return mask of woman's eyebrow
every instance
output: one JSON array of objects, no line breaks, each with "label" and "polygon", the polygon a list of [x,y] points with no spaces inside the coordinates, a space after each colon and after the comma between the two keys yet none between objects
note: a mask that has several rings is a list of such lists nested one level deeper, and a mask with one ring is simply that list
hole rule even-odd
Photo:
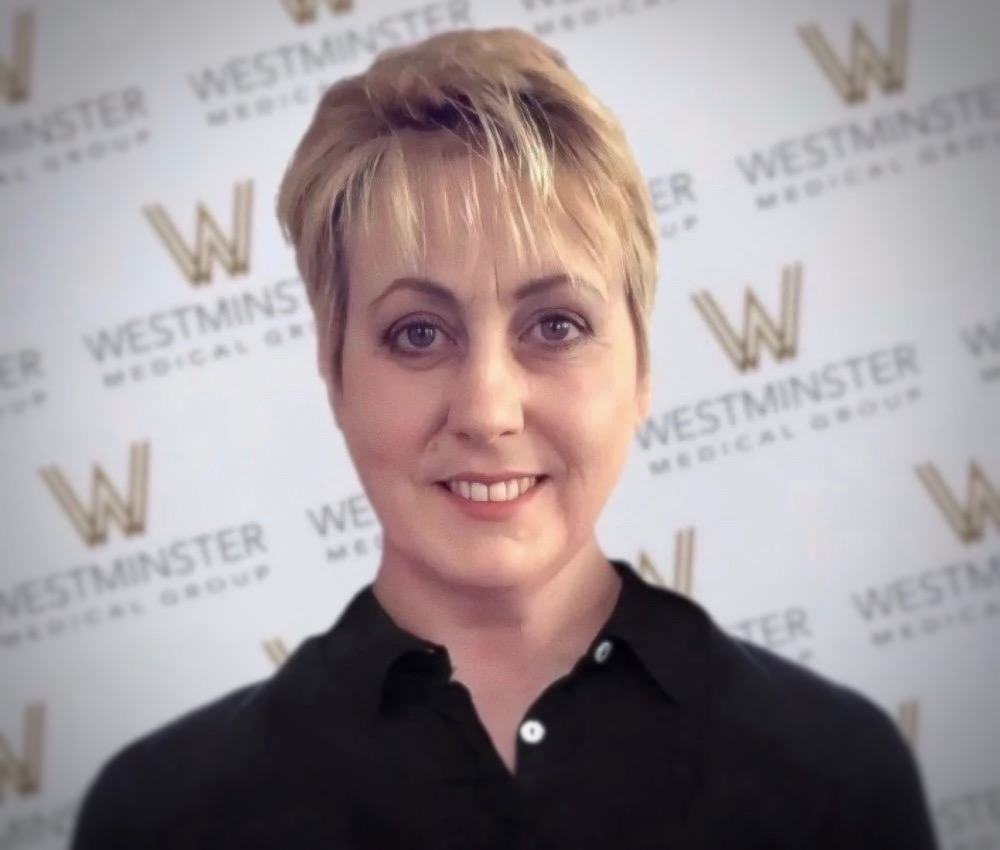
[{"label": "woman's eyebrow", "polygon": [[[605,294],[594,284],[582,277],[563,273],[556,273],[531,280],[520,286],[514,293],[514,300],[519,301],[558,288],[575,285],[604,301],[608,300]],[[408,290],[420,292],[453,306],[459,306],[459,301],[454,292],[440,283],[423,277],[405,276],[394,280],[369,304],[369,309],[373,310],[392,293],[401,290]]]}]

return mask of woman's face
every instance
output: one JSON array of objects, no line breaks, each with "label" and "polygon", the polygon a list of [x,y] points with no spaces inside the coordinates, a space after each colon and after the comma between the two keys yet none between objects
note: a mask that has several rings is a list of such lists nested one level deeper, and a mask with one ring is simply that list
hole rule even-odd
[{"label": "woman's face", "polygon": [[[620,474],[636,424],[647,414],[648,389],[637,381],[636,346],[622,286],[566,241],[560,264],[552,245],[541,244],[538,257],[520,262],[508,239],[447,236],[437,213],[421,224],[426,241],[422,261],[416,268],[397,257],[387,215],[378,214],[373,229],[348,241],[350,296],[343,350],[343,382],[336,390],[322,362],[336,418],[369,499],[382,524],[383,560],[449,585],[485,588],[509,587],[552,574],[595,542],[594,525]],[[532,492],[485,517],[478,502],[471,510],[441,482],[458,477],[476,479],[511,472],[545,476]],[[575,290],[560,274],[572,274],[587,282]],[[483,489],[472,486],[469,495],[483,495]],[[469,179],[463,169],[453,179]]]}]

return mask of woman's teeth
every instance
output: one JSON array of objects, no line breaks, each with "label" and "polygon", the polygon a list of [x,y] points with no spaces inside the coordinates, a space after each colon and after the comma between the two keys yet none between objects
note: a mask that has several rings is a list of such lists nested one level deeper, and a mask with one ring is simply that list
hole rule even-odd
[{"label": "woman's teeth", "polygon": [[484,483],[452,480],[447,483],[448,488],[455,494],[472,501],[481,502],[487,501],[496,502],[510,501],[517,498],[537,483],[539,476],[529,476],[488,485]]}]

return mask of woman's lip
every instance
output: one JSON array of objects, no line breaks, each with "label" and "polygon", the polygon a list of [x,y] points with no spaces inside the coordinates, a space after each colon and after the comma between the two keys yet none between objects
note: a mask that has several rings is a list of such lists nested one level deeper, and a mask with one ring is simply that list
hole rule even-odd
[{"label": "woman's lip", "polygon": [[[536,479],[536,483],[537,483],[546,479],[550,476],[543,474],[536,474],[538,475],[516,476],[511,479],[503,479],[506,480],[516,480],[521,477],[530,477]],[[448,488],[450,480],[467,480],[463,479],[457,478],[455,479],[442,480],[437,482],[436,483],[446,488]],[[468,483],[473,483],[471,479]]]},{"label": "woman's lip", "polygon": [[513,517],[522,509],[534,499],[538,492],[542,489],[547,476],[539,476],[534,485],[515,499],[500,501],[475,501],[467,499],[452,491],[446,484],[438,482],[447,500],[466,515],[478,520],[495,521],[500,521]]}]

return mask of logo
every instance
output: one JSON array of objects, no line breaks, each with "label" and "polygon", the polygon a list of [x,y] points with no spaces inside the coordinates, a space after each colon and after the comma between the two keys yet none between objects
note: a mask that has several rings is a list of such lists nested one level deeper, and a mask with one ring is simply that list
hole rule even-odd
[{"label": "logo", "polygon": [[915,699],[910,699],[899,704],[896,715],[896,722],[898,730],[911,749],[916,749],[919,729],[919,701]]},{"label": "logo", "polygon": [[[6,579],[0,586],[0,650],[14,649],[28,643],[67,636],[109,624],[135,620],[155,609],[207,606],[226,601],[270,578],[270,553],[263,524],[251,519],[214,528],[189,529],[184,535],[165,540],[146,535],[147,511],[150,495],[149,443],[144,442],[131,445],[126,486],[115,486],[106,470],[95,464],[92,474],[89,501],[81,499],[55,466],[42,470],[42,478],[90,551],[78,561],[45,573]],[[117,526],[121,535],[111,535],[111,526]],[[123,540],[140,534],[142,540]],[[102,546],[100,556],[92,550]]]},{"label": "logo", "polygon": [[597,27],[618,23],[624,18],[636,19],[636,25],[640,15],[661,12],[667,7],[676,5],[680,0],[644,0],[640,2],[608,2],[568,0],[521,0],[523,11],[531,18],[533,33],[543,39],[585,31],[594,32]]},{"label": "logo", "polygon": [[[819,364],[812,359],[793,372],[784,366],[775,374],[768,366],[799,358],[803,263],[793,263],[782,267],[780,307],[769,310],[751,288],[746,288],[741,327],[727,317],[714,297],[705,290],[692,295],[693,304],[740,377],[738,383],[728,388],[713,388],[711,393],[655,413],[638,428],[635,437],[642,450],[659,454],[648,461],[652,475],[690,469],[735,455],[752,453],[796,439],[805,432],[829,432],[859,421],[885,417],[903,410],[922,398],[917,347],[904,341],[863,352],[842,353]],[[758,370],[765,375],[759,379],[748,374]]]},{"label": "logo", "polygon": [[47,377],[45,372],[43,352],[36,348],[25,348],[14,351],[0,351],[0,421],[34,411],[46,404],[48,400],[48,393],[46,389]]},{"label": "logo", "polygon": [[18,754],[4,735],[0,735],[0,803],[4,800],[8,792],[24,797],[38,794],[41,784],[44,736],[44,705],[40,703],[30,704],[25,711],[24,720],[23,746]]},{"label": "logo", "polygon": [[668,587],[676,593],[689,597],[693,596],[695,538],[695,528],[691,527],[678,531],[675,536],[675,550],[672,581],[668,586],[652,560],[645,551],[640,550],[638,561],[638,573],[649,583],[662,587]]},{"label": "logo", "polygon": [[13,21],[13,49],[9,59],[0,56],[0,92],[7,103],[12,105],[26,101],[30,94],[31,71],[34,39],[34,14],[29,11],[23,10],[15,13]]},{"label": "logo", "polygon": [[925,463],[915,468],[918,476],[939,509],[962,543],[969,544],[981,540],[984,535],[987,519],[992,519],[994,527],[1000,531],[1000,493],[977,462],[971,461],[968,470],[966,495],[964,504],[959,500],[932,463]]},{"label": "logo", "polygon": [[867,99],[870,83],[874,82],[887,95],[901,91],[905,88],[909,19],[909,8],[907,0],[894,0],[890,6],[889,17],[888,47],[881,51],[873,39],[860,23],[854,22],[851,30],[849,56],[845,62],[831,45],[818,25],[808,24],[799,28],[800,35],[833,86],[848,105],[862,103]]},{"label": "logo", "polygon": [[265,0],[276,8],[281,1],[285,14],[298,24],[307,24],[322,18],[333,25],[304,30],[302,38],[251,46],[243,54],[224,56],[186,74],[187,82],[208,127],[230,126],[268,118],[278,118],[290,112],[311,110],[337,80],[364,67],[385,50],[421,41],[440,32],[475,27],[471,0],[429,0],[416,5],[373,4],[363,21],[347,14],[354,4],[334,0]]},{"label": "logo", "polygon": [[814,656],[814,633],[808,609],[796,606],[771,611],[745,618],[728,626],[728,630],[738,637],[749,642],[784,655],[801,664],[809,664]]},{"label": "logo", "polygon": [[647,179],[647,185],[650,195],[650,199],[659,224],[659,234],[661,239],[668,240],[695,229],[699,223],[698,209],[699,201],[694,189],[694,182],[691,173],[683,171],[654,176]]},{"label": "logo", "polygon": [[35,92],[33,83],[36,24],[34,11],[21,10],[2,19],[11,23],[10,31],[5,27],[0,56],[0,104],[16,106],[16,110],[0,110],[0,188],[25,183],[40,174],[55,174],[97,165],[144,146],[150,139],[150,112],[143,89],[129,85],[99,92],[77,92],[71,102],[53,103],[45,92]]},{"label": "logo", "polygon": [[802,283],[802,264],[793,264],[782,269],[780,321],[774,321],[749,286],[745,295],[742,336],[732,327],[711,294],[705,290],[691,297],[694,303],[737,370],[744,372],[759,367],[762,346],[766,346],[777,361],[793,358],[797,352],[799,333],[799,319]]},{"label": "logo", "polygon": [[961,336],[967,350],[977,363],[982,363],[979,375],[983,381],[1000,381],[1000,316],[968,327],[961,330]]},{"label": "logo", "polygon": [[[945,564],[923,566],[918,570],[851,593],[852,603],[874,646],[883,647],[924,638],[934,638],[964,627],[978,628],[1000,620],[1000,549],[988,550],[984,548],[965,549],[962,556],[950,558]],[[984,539],[988,518],[1000,530],[1000,501],[997,490],[978,463],[974,461],[969,464],[965,500],[960,500],[932,462],[916,466],[917,476],[960,543],[967,545]]]},{"label": "logo", "polygon": [[323,4],[335,15],[340,15],[353,11],[353,0],[281,0],[283,7],[296,24],[312,23],[316,20],[318,8]]},{"label": "logo", "polygon": [[311,528],[325,549],[325,558],[328,563],[341,563],[354,558],[366,559],[381,550],[382,542],[381,527],[365,492],[359,492],[333,502],[321,504],[317,509],[307,509],[306,516]]},{"label": "logo", "polygon": [[[88,354],[100,371],[99,379],[106,389],[177,376],[215,366],[236,368],[234,362],[255,354],[296,347],[315,338],[315,323],[302,280],[295,276],[244,286],[251,271],[251,250],[254,198],[253,181],[246,180],[233,184],[229,224],[202,201],[196,204],[193,229],[179,225],[160,203],[143,207],[144,216],[174,262],[162,264],[173,276],[174,265],[197,292],[187,303],[165,306],[144,315],[121,318],[82,336]],[[222,273],[242,285],[222,287],[207,286]]]},{"label": "logo", "polygon": [[997,837],[1000,833],[1000,784],[994,784],[964,789],[959,793],[936,802],[933,807],[933,814],[936,830],[942,850],[986,850],[997,847]]},{"label": "logo", "polygon": [[[907,0],[893,0],[888,6],[888,32],[876,38],[858,22],[853,23],[848,43],[837,49],[814,22],[797,28],[806,48],[801,51],[801,65],[814,75],[816,64],[828,79],[836,96],[838,111],[808,127],[791,126],[779,136],[734,157],[755,209],[762,212],[818,201],[833,194],[862,191],[871,186],[905,180],[919,170],[944,167],[955,161],[994,154],[1000,147],[1000,113],[992,107],[1000,93],[1000,80],[992,77],[966,82],[952,91],[933,91],[918,101],[903,92],[907,85],[910,15]],[[982,28],[993,26],[992,11],[982,6]],[[881,109],[857,108],[871,99],[883,104]],[[872,96],[879,89],[883,97]]]},{"label": "logo", "polygon": [[265,652],[275,668],[281,667],[287,660],[290,654],[282,638],[273,638],[262,642],[263,647]]},{"label": "logo", "polygon": [[85,506],[59,469],[53,466],[47,467],[40,474],[86,544],[92,548],[107,543],[110,527],[113,521],[127,538],[145,532],[149,485],[149,443],[132,444],[130,449],[127,497],[123,498],[104,469],[95,464],[92,475],[89,508]]},{"label": "logo", "polygon": [[194,247],[189,246],[163,207],[157,203],[144,208],[145,215],[190,283],[195,286],[207,284],[212,280],[213,265],[218,261],[229,276],[246,275],[249,271],[253,193],[253,181],[247,180],[236,184],[233,191],[233,202],[231,235],[227,237],[222,228],[203,203],[199,202],[196,210]]}]

